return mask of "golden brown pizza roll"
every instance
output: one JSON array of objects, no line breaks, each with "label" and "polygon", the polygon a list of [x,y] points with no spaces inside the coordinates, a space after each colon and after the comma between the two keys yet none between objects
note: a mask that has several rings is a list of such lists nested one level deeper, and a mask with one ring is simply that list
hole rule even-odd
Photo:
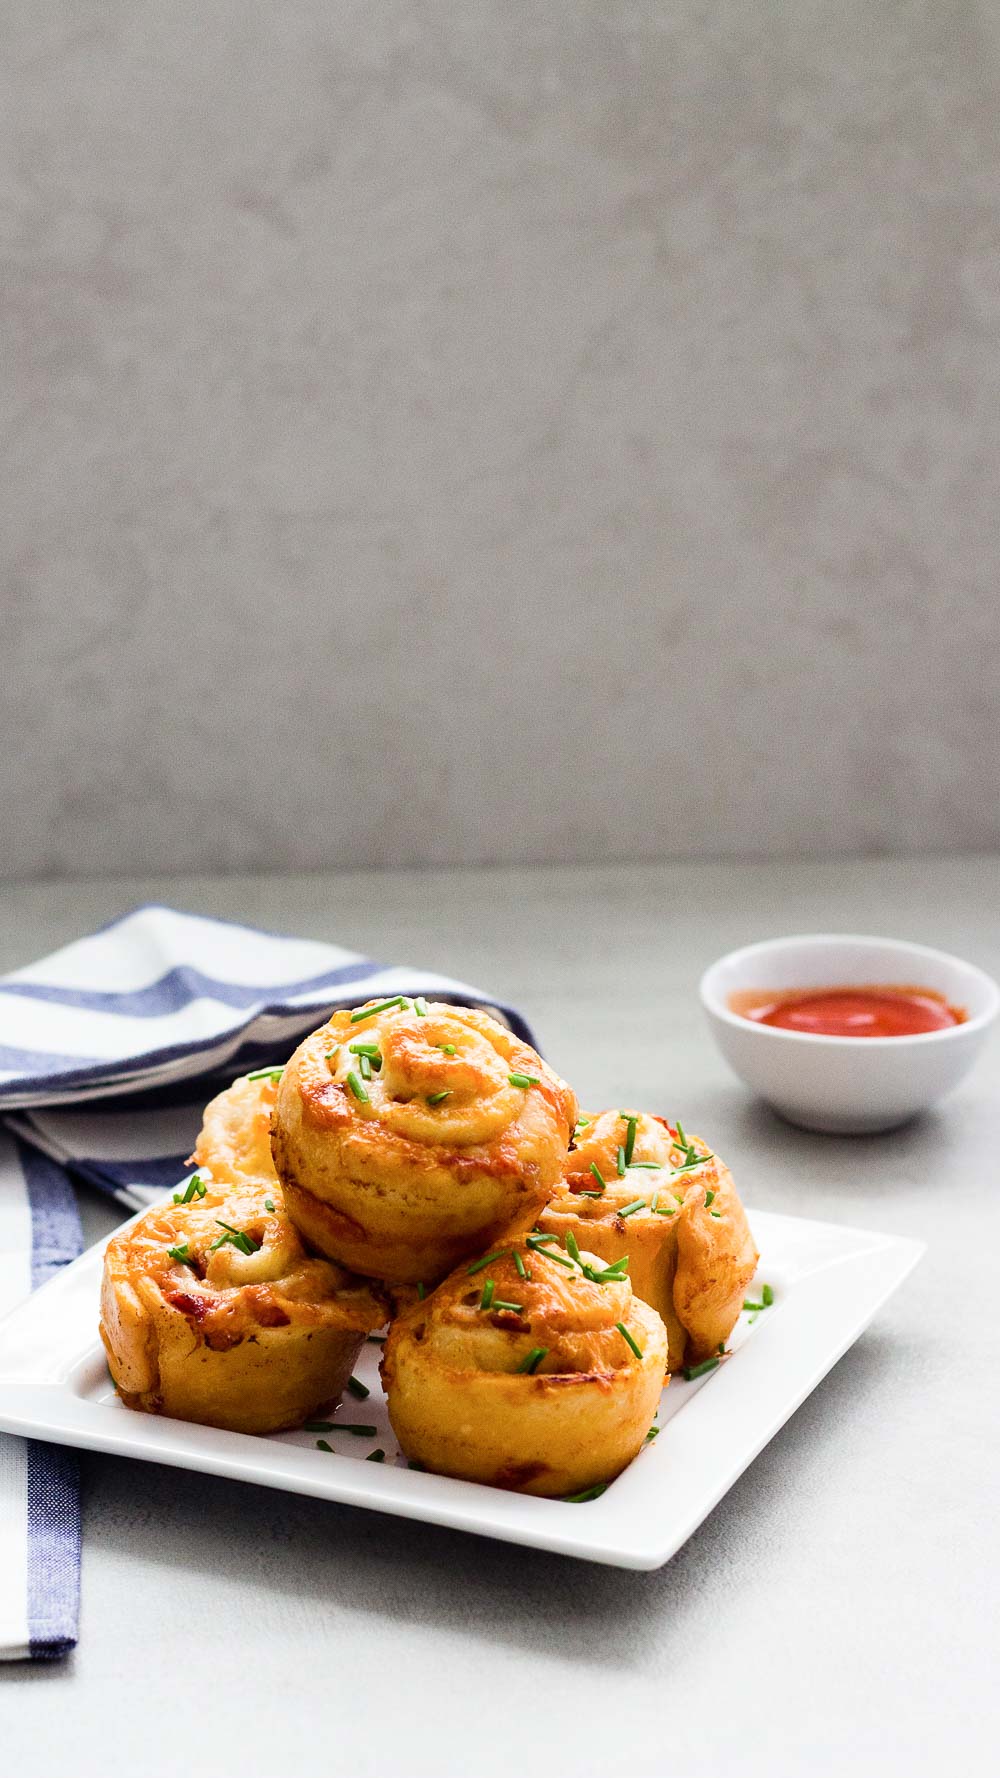
[{"label": "golden brown pizza roll", "polygon": [[539,1495],[569,1495],[613,1479],[633,1459],[645,1440],[660,1399],[667,1356],[666,1332],[656,1312],[633,1295],[625,1267],[608,1269],[600,1259],[582,1252],[574,1260],[549,1236],[533,1234],[454,1272],[424,1301],[412,1305],[390,1327],[381,1367],[392,1425],[405,1454],[431,1471]]},{"label": "golden brown pizza roll", "polygon": [[539,1217],[539,1226],[615,1262],[627,1254],[633,1291],[657,1310],[667,1329],[669,1345],[668,1367],[672,1372],[710,1356],[727,1339],[737,1319],[759,1257],[730,1172],[698,1136],[689,1140],[682,1129],[652,1115],[611,1110],[580,1119],[564,1179]]},{"label": "golden brown pizza roll", "polygon": [[270,1146],[270,1125],[281,1069],[274,1068],[239,1077],[207,1105],[203,1114],[203,1122],[191,1160],[205,1178],[222,1185],[243,1184],[252,1180],[271,1190],[277,1183]]},{"label": "golden brown pizza roll", "polygon": [[385,1322],[388,1306],[369,1284],[325,1260],[310,1257],[284,1210],[279,1191],[249,1180],[224,1192],[211,1184],[201,1198],[189,1183],[168,1203],[149,1212],[105,1250],[100,1329],[112,1375],[126,1406],[239,1431],[263,1433],[295,1426],[341,1395],[367,1332]]},{"label": "golden brown pizza roll", "polygon": [[300,1045],[283,1071],[272,1126],[272,1152],[290,1213],[311,1247],[362,1273],[393,1283],[433,1283],[462,1258],[482,1251],[502,1230],[528,1228],[559,1178],[576,1112],[575,1096],[528,1045],[482,1011],[398,997],[339,1012]]}]

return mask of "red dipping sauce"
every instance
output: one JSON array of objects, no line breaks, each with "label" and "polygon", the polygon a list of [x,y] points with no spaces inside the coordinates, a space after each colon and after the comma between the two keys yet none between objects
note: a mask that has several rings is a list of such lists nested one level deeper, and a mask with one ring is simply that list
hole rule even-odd
[{"label": "red dipping sauce", "polygon": [[912,986],[864,985],[768,993],[761,990],[742,990],[730,996],[730,1010],[759,1023],[801,1033],[840,1037],[892,1037],[917,1035],[949,1028],[965,1021],[966,1012],[947,1003],[944,997],[931,990]]}]

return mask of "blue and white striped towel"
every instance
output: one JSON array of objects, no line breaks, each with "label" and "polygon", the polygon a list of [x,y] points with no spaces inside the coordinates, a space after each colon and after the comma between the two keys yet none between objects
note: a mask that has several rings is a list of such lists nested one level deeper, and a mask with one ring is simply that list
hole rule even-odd
[{"label": "blue and white striped towel", "polygon": [[[207,1097],[235,1074],[285,1058],[299,1038],[335,1007],[398,992],[488,1005],[531,1043],[534,1036],[516,1011],[449,977],[380,964],[337,946],[272,934],[150,905],[0,981],[0,1158],[0,1315],[80,1251],[80,1224],[70,1178],[95,1186],[131,1213],[154,1202],[183,1175]],[[59,1657],[75,1646],[79,1601],[80,1514],[76,1459],[59,1448],[0,1434],[0,1659]]]}]

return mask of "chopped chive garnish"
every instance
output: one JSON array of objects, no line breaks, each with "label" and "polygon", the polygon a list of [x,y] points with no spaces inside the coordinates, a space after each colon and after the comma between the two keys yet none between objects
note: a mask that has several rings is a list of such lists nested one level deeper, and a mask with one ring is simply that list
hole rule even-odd
[{"label": "chopped chive garnish", "polygon": [[656,1209],[654,1213],[660,1216],[671,1216],[676,1214],[676,1209],[672,1207],[662,1207]]},{"label": "chopped chive garnish", "polygon": [[187,1263],[189,1256],[189,1242],[186,1240],[167,1249],[168,1256],[172,1259],[180,1263]]},{"label": "chopped chive garnish", "polygon": [[481,1311],[485,1311],[491,1308],[495,1292],[495,1281],[489,1278],[484,1284],[479,1306]]},{"label": "chopped chive garnish", "polygon": [[407,1465],[408,1469],[413,1471],[424,1472],[425,1466],[419,1460],[409,1459]]},{"label": "chopped chive garnish", "polygon": [[266,1068],[252,1072],[247,1075],[247,1080],[254,1081],[262,1079],[267,1079],[271,1080],[280,1079],[284,1070],[284,1065],[281,1066]]},{"label": "chopped chive garnish", "polygon": [[721,1219],[721,1213],[710,1209],[709,1214],[713,1219]]},{"label": "chopped chive garnish", "polygon": [[450,1043],[446,1043],[438,1046],[444,1054],[451,1056],[455,1055],[456,1051],[455,1045]]},{"label": "chopped chive garnish", "polygon": [[352,1069],[346,1076],[347,1085],[354,1096],[359,1102],[369,1103],[369,1098],[368,1092],[356,1073]]},{"label": "chopped chive garnish", "polygon": [[632,1162],[638,1119],[634,1116],[626,1117],[627,1130],[626,1141],[624,1147],[624,1156],[626,1166]]},{"label": "chopped chive garnish", "polygon": [[651,1442],[657,1437],[661,1429],[660,1426],[653,1424],[647,1432],[645,1442]]},{"label": "chopped chive garnish", "polygon": [[743,1310],[752,1313],[758,1313],[766,1307],[770,1305],[764,1300],[758,1302],[750,1300],[744,1300],[743,1305]]},{"label": "chopped chive garnish", "polygon": [[443,1089],[433,1094],[428,1096],[426,1101],[428,1105],[435,1106],[451,1095],[451,1089]]},{"label": "chopped chive garnish", "polygon": [[332,1431],[334,1427],[333,1421],[308,1421],[303,1423],[302,1430],[315,1433]]},{"label": "chopped chive garnish", "polygon": [[372,1059],[379,1057],[379,1047],[377,1043],[357,1040],[348,1045],[349,1053]]},{"label": "chopped chive garnish", "polygon": [[717,1350],[720,1355],[724,1355],[726,1349],[724,1340],[719,1342]]},{"label": "chopped chive garnish", "polygon": [[705,1206],[706,1208],[710,1207],[714,1200],[716,1194],[714,1190],[707,1190],[705,1196]]},{"label": "chopped chive garnish", "polygon": [[416,1286],[418,1298],[419,1301],[424,1301],[426,1297],[426,1291],[423,1282],[418,1282]]},{"label": "chopped chive garnish", "polygon": [[693,1141],[688,1139],[684,1131],[683,1126],[678,1119],[676,1126],[677,1139],[675,1144],[684,1151],[685,1159],[677,1171],[681,1171],[701,1165],[714,1157],[711,1153],[698,1154]]},{"label": "chopped chive garnish", "polygon": [[562,1497],[565,1503],[573,1504],[590,1502],[600,1497],[607,1489],[608,1483],[599,1483],[578,1493]]},{"label": "chopped chive garnish", "polygon": [[520,1278],[525,1279],[529,1276],[523,1260],[519,1252],[515,1250],[513,1255],[516,1269]]},{"label": "chopped chive garnish", "polygon": [[559,1264],[566,1269],[574,1269],[572,1259],[546,1245],[535,1249],[540,1255]]},{"label": "chopped chive garnish", "polygon": [[624,1146],[619,1146],[617,1150],[616,1161],[616,1169],[619,1177],[624,1177],[626,1170],[626,1163]]},{"label": "chopped chive garnish", "polygon": [[578,1244],[571,1229],[566,1236],[566,1248],[571,1258],[580,1264],[580,1253]]},{"label": "chopped chive garnish", "polygon": [[526,1245],[537,1248],[545,1244],[559,1244],[559,1238],[557,1234],[549,1232],[544,1233],[536,1229],[526,1238]]},{"label": "chopped chive garnish", "polygon": [[378,1448],[367,1455],[365,1460],[371,1462],[378,1462],[380,1463],[385,1461],[385,1453],[384,1449]]},{"label": "chopped chive garnish", "polygon": [[534,1348],[527,1354],[518,1367],[518,1374],[534,1374],[540,1364],[548,1354],[548,1348]]},{"label": "chopped chive garnish", "polygon": [[618,1211],[618,1215],[622,1217],[630,1216],[646,1206],[646,1200],[643,1198],[638,1198]]},{"label": "chopped chive garnish", "polygon": [[347,1387],[351,1395],[360,1400],[368,1399],[370,1392],[369,1388],[356,1377],[352,1375],[348,1380]]},{"label": "chopped chive garnish", "polygon": [[540,1084],[540,1078],[521,1073],[512,1073],[508,1075],[508,1082],[513,1086],[525,1089]]},{"label": "chopped chive garnish", "polygon": [[588,1190],[580,1190],[573,1195],[590,1199],[599,1199],[604,1195],[603,1192]]},{"label": "chopped chive garnish", "polygon": [[653,1195],[649,1202],[649,1208],[653,1213],[657,1213],[658,1208],[659,1192],[653,1194]]},{"label": "chopped chive garnish", "polygon": [[265,1209],[270,1213],[275,1213],[275,1204],[271,1198],[265,1198]]},{"label": "chopped chive garnish", "polygon": [[399,995],[366,1007],[352,1011],[350,1018],[350,1023],[355,1024],[376,1015],[409,1004],[404,996]]},{"label": "chopped chive garnish", "polygon": [[324,1439],[321,1438],[316,1440],[316,1447],[320,1450],[329,1454],[333,1454],[332,1446]]},{"label": "chopped chive garnish", "polygon": [[575,1128],[580,1129],[588,1127],[591,1121],[589,1118],[584,1117],[580,1117],[577,1121]]},{"label": "chopped chive garnish", "polygon": [[591,1161],[589,1168],[599,1187],[601,1192],[604,1192],[606,1188],[606,1182],[596,1162]]},{"label": "chopped chive garnish", "polygon": [[378,1345],[384,1345],[386,1338],[385,1334],[372,1333],[367,1336],[368,1343],[372,1343]]},{"label": "chopped chive garnish", "polygon": [[370,1081],[372,1077],[372,1063],[368,1056],[362,1055],[359,1059],[359,1070],[361,1078],[366,1082]]},{"label": "chopped chive garnish", "polygon": [[234,1234],[225,1234],[210,1245],[209,1252],[214,1253],[227,1243],[247,1256],[251,1256],[258,1248],[258,1244],[254,1244],[249,1237],[242,1233]]},{"label": "chopped chive garnish", "polygon": [[495,1299],[492,1306],[495,1311],[501,1311],[519,1314],[523,1313],[524,1305],[511,1302],[499,1299]]},{"label": "chopped chive garnish", "polygon": [[325,1059],[327,1060],[331,1074],[335,1072],[336,1065],[340,1046],[338,1046],[325,1054]]},{"label": "chopped chive garnish", "polygon": [[219,1219],[215,1219],[217,1224],[226,1232],[210,1246],[209,1251],[214,1252],[226,1244],[230,1244],[247,1256],[259,1251],[262,1243],[255,1240],[243,1231],[239,1230]]},{"label": "chopped chive garnish", "polygon": [[693,1380],[712,1371],[720,1364],[719,1356],[713,1356],[694,1366],[684,1368],[682,1373],[686,1380]]},{"label": "chopped chive garnish", "polygon": [[183,1192],[174,1192],[173,1197],[174,1204],[188,1204],[196,1197],[200,1199],[206,1195],[207,1187],[197,1172],[186,1182]]},{"label": "chopped chive garnish", "polygon": [[636,1162],[632,1161],[627,1164],[633,1170],[654,1170],[659,1171],[663,1169],[661,1163],[643,1162]]},{"label": "chopped chive garnish", "polygon": [[474,1275],[496,1260],[506,1255],[509,1250],[505,1249],[499,1249],[478,1260],[467,1268],[467,1275]]},{"label": "chopped chive garnish", "polygon": [[426,1017],[428,1012],[428,1006],[426,1000],[423,996],[417,996],[414,1000],[414,1009],[418,1016],[422,1017]]},{"label": "chopped chive garnish", "polygon": [[643,1352],[623,1322],[617,1322],[616,1327],[636,1357],[641,1361],[643,1357]]},{"label": "chopped chive garnish", "polygon": [[762,1301],[764,1306],[771,1306],[774,1301],[774,1293],[773,1289],[769,1284],[765,1283],[762,1287]]},{"label": "chopped chive garnish", "polygon": [[628,1256],[626,1255],[612,1265],[599,1272],[594,1267],[587,1265],[583,1266],[584,1275],[589,1281],[600,1284],[605,1284],[621,1282],[628,1276]]}]

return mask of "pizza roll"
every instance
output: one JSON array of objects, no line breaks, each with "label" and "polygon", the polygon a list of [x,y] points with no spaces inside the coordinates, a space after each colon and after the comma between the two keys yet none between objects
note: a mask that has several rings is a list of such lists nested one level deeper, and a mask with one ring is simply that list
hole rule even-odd
[{"label": "pizza roll", "polygon": [[272,1152],[289,1212],[310,1246],[357,1271],[391,1283],[432,1284],[464,1257],[481,1252],[502,1230],[529,1228],[560,1176],[577,1105],[573,1094],[530,1047],[483,1011],[398,998],[339,1013],[300,1045],[283,1071],[272,1124]]},{"label": "pizza roll", "polygon": [[412,1305],[390,1327],[381,1367],[392,1426],[407,1457],[438,1473],[544,1496],[568,1495],[613,1480],[642,1447],[660,1400],[667,1355],[666,1331],[654,1310],[634,1296],[624,1267],[608,1269],[598,1257],[582,1252],[571,1258],[551,1236],[531,1234],[476,1262],[458,1267],[425,1301]]},{"label": "pizza roll", "polygon": [[710,1356],[726,1341],[737,1319],[759,1258],[731,1173],[698,1136],[690,1140],[661,1117],[611,1110],[580,1119],[564,1178],[539,1218],[540,1227],[614,1262],[627,1255],[633,1291],[658,1311],[668,1331],[668,1369],[673,1372]]},{"label": "pizza roll", "polygon": [[278,1182],[271,1153],[270,1126],[281,1070],[274,1068],[239,1077],[206,1106],[203,1121],[191,1160],[204,1178],[221,1187],[254,1181],[272,1193]]},{"label": "pizza roll", "polygon": [[212,1184],[201,1198],[189,1185],[174,1194],[175,1200],[150,1211],[105,1250],[100,1330],[112,1375],[124,1403],[131,1408],[244,1432],[260,1433],[294,1427],[340,1396],[368,1331],[385,1323],[388,1305],[370,1285],[325,1260],[310,1257],[285,1212],[278,1191],[249,1180],[222,1193]]}]

